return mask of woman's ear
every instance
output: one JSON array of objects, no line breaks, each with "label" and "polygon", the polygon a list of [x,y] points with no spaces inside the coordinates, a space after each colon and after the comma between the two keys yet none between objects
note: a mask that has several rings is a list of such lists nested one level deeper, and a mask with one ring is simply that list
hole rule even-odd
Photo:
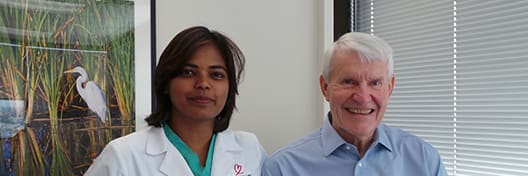
[{"label": "woman's ear", "polygon": [[169,94],[168,87],[167,87],[163,88],[163,89],[162,93],[166,95],[168,95]]}]

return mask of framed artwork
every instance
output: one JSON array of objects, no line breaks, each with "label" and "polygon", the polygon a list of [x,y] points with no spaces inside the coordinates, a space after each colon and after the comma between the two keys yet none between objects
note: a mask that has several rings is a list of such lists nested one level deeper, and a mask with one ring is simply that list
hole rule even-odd
[{"label": "framed artwork", "polygon": [[[150,112],[150,87],[151,63],[153,59],[152,14],[154,0],[50,0],[46,1],[10,0],[0,2],[0,176],[29,175],[82,175],[109,141],[136,131],[136,120],[141,120]],[[138,102],[149,102],[139,106]]]}]

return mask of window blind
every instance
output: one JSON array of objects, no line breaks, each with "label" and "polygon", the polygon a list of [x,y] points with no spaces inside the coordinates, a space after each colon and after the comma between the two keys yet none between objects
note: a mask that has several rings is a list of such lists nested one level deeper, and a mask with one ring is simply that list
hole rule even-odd
[{"label": "window blind", "polygon": [[384,121],[389,125],[401,128],[423,138],[434,146],[440,153],[449,175],[473,175],[477,176],[496,175],[528,175],[528,14],[528,1],[511,0],[507,1],[489,1],[471,0],[461,1],[364,0],[355,2],[355,31],[371,33],[385,39],[394,49],[394,69],[396,76],[396,85]]}]

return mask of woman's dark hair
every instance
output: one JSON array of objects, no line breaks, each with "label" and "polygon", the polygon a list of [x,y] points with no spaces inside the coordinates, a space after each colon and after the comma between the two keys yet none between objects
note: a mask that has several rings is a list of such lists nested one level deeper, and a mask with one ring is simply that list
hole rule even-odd
[{"label": "woman's dark hair", "polygon": [[212,44],[218,49],[227,67],[227,71],[229,86],[227,101],[224,107],[215,119],[215,124],[213,132],[221,132],[228,128],[233,111],[236,107],[236,95],[238,95],[238,84],[245,65],[245,58],[243,54],[235,43],[225,35],[202,26],[194,26],[186,29],[177,34],[170,42],[161,55],[155,71],[154,84],[154,88],[157,105],[155,111],[144,120],[151,126],[160,127],[162,123],[168,122],[171,117],[172,105],[168,92],[168,88],[170,80],[178,76],[184,67],[189,61],[197,49],[207,44]]}]

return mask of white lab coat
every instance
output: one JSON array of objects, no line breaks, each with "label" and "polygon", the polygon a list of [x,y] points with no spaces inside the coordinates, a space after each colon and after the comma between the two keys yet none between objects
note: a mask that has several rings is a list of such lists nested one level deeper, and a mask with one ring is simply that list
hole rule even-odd
[{"label": "white lab coat", "polygon": [[[192,172],[180,152],[173,146],[164,133],[162,128],[148,127],[148,128],[111,141],[93,163],[85,174],[85,176],[193,176]],[[267,155],[254,134],[240,131],[233,131],[228,129],[217,134],[214,151],[211,172],[211,176],[260,176],[262,163],[266,159]]]}]

